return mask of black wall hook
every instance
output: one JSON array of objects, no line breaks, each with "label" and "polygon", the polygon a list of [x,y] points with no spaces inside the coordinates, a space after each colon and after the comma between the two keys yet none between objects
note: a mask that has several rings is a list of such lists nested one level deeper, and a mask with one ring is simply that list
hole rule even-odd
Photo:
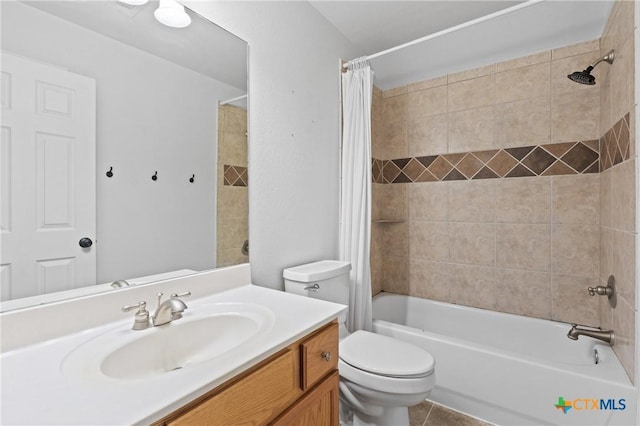
[{"label": "black wall hook", "polygon": [[158,172],[156,170],[155,173],[151,178],[154,182],[155,181],[159,178],[157,176]]},{"label": "black wall hook", "polygon": [[190,183],[194,183],[195,179],[195,174],[193,174],[191,178],[189,180]]},{"label": "black wall hook", "polygon": [[113,167],[109,167],[111,168],[106,172],[106,176],[109,178],[113,177],[113,171],[112,173]]}]

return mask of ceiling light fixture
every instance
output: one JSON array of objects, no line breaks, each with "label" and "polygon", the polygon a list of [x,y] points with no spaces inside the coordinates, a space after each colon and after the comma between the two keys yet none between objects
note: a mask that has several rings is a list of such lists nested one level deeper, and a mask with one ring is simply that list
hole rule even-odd
[{"label": "ceiling light fixture", "polygon": [[155,18],[160,22],[165,25],[176,28],[184,28],[191,24],[191,18],[186,12],[183,5],[174,0],[160,0],[158,9],[154,13]]},{"label": "ceiling light fixture", "polygon": [[145,4],[150,0],[118,0],[119,2],[127,4],[133,6],[140,6]]}]

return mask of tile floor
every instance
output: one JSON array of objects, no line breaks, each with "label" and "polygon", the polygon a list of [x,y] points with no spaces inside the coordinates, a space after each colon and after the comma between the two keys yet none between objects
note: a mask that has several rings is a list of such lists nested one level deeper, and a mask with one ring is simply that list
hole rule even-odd
[{"label": "tile floor", "polygon": [[486,426],[490,424],[439,405],[433,403],[429,401],[424,402],[409,409],[410,426]]}]

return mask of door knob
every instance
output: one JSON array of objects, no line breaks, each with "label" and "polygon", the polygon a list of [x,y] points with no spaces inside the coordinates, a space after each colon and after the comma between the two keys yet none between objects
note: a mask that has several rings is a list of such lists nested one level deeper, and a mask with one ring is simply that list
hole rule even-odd
[{"label": "door knob", "polygon": [[88,248],[92,246],[93,243],[91,239],[86,237],[84,237],[80,239],[79,242],[80,247],[84,248]]}]

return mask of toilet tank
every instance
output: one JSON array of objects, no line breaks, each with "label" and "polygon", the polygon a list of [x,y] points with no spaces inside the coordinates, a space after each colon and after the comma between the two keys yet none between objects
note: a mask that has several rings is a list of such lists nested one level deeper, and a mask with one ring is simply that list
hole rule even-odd
[{"label": "toilet tank", "polygon": [[349,304],[350,279],[349,275],[351,268],[351,264],[347,262],[331,260],[324,260],[316,262],[302,265],[285,269],[283,273],[285,285],[285,291],[291,293],[347,305]]}]

